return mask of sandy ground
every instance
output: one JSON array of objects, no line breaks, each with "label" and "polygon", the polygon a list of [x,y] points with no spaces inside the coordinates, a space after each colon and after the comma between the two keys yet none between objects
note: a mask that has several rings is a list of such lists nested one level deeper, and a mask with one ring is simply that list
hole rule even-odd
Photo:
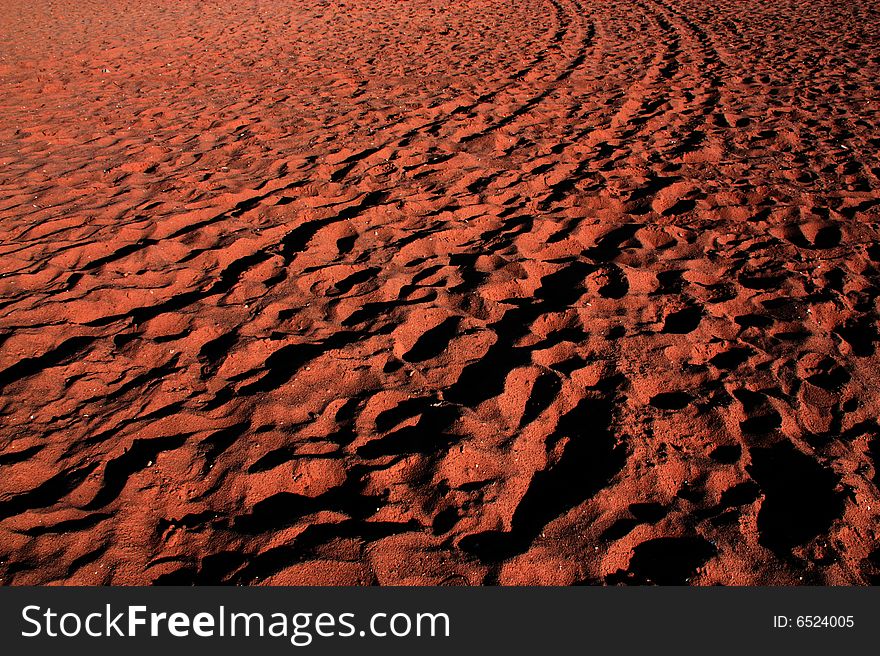
[{"label": "sandy ground", "polygon": [[871,0],[469,0],[238,1],[0,0],[0,580],[5,584],[263,583],[400,584],[860,584],[880,582],[880,376],[877,321],[880,254],[880,14]]}]

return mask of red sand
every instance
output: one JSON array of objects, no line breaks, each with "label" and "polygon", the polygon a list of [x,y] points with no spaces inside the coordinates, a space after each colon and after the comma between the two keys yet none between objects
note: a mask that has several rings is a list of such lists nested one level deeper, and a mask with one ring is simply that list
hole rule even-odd
[{"label": "red sand", "polygon": [[258,583],[501,584],[656,583],[731,584],[868,583],[880,581],[878,284],[880,200],[880,18],[874,2],[703,0],[431,0],[265,1],[4,0],[0,15],[0,579],[11,584]]}]

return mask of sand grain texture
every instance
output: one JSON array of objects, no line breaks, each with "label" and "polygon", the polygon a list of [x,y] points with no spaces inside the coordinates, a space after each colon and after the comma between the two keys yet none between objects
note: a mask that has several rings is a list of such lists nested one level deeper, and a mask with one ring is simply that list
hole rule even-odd
[{"label": "sand grain texture", "polygon": [[880,16],[874,2],[699,0],[436,0],[260,1],[0,0],[0,582],[7,584],[263,583],[290,584],[860,584],[880,582],[880,461],[878,319],[880,188]]}]

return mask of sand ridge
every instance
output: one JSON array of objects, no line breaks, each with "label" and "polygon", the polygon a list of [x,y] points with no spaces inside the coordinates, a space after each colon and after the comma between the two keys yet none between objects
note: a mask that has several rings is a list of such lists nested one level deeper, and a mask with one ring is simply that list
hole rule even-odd
[{"label": "sand ridge", "polygon": [[259,583],[400,584],[852,584],[878,581],[878,285],[880,197],[877,11],[871,2],[698,0],[410,0],[175,2],[9,0],[0,16],[0,579],[5,584]]}]

